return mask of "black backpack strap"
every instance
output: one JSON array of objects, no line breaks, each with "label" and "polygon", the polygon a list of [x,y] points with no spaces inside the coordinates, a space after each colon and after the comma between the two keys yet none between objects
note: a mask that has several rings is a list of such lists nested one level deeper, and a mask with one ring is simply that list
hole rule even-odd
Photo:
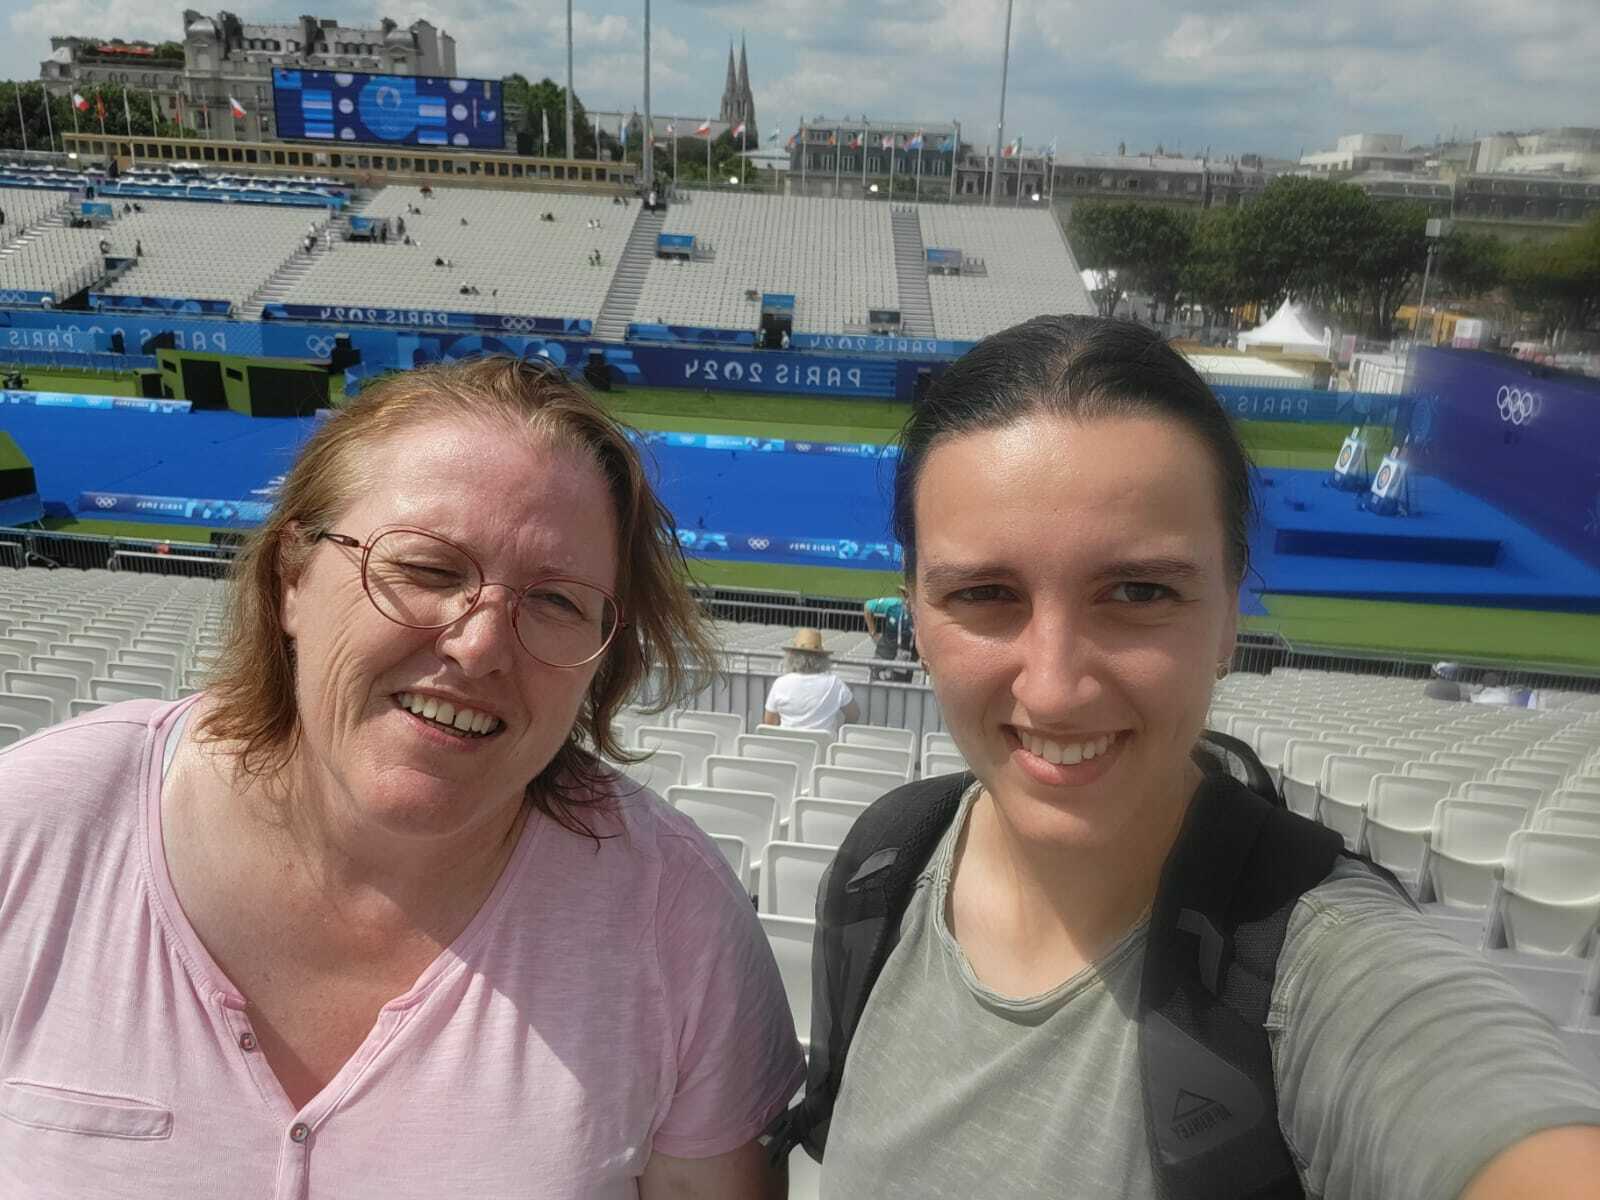
[{"label": "black backpack strap", "polygon": [[918,878],[954,818],[962,797],[975,780],[969,772],[921,780],[886,793],[856,820],[820,884],[813,951],[812,1016],[806,1095],[768,1128],[772,1161],[782,1161],[795,1145],[802,1145],[820,1162],[850,1043],[873,986],[899,939],[903,917]]},{"label": "black backpack strap", "polygon": [[1327,876],[1344,848],[1340,836],[1276,806],[1227,774],[1211,772],[1193,797],[1183,830],[1166,864],[1152,915],[1140,997],[1141,1058],[1151,1154],[1162,1196],[1175,1200],[1273,1200],[1304,1196],[1296,1168],[1280,1132],[1270,1045],[1263,1029],[1271,1001],[1279,953],[1294,904]]}]

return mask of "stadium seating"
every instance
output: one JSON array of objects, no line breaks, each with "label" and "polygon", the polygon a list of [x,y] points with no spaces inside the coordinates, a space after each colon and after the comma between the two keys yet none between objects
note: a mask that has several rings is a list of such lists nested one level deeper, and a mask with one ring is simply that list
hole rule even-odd
[{"label": "stadium seating", "polygon": [[89,286],[103,274],[104,258],[99,249],[103,233],[90,229],[75,229],[60,225],[46,225],[34,229],[0,248],[0,290],[22,290],[47,292],[59,301]]},{"label": "stadium seating", "polygon": [[802,796],[796,799],[791,820],[791,834],[798,841],[810,844],[839,847],[855,821],[869,806],[864,803]]},{"label": "stadium seating", "polygon": [[324,216],[318,210],[272,205],[237,205],[152,200],[140,202],[143,211],[120,215],[100,234],[110,240],[112,255],[132,258],[137,247],[142,252],[135,265],[100,290],[106,294],[219,300],[241,309],[251,296],[296,250],[298,241]]},{"label": "stadium seating", "polygon": [[637,731],[637,744],[640,749],[676,751],[683,759],[682,783],[699,784],[703,782],[705,759],[718,751],[717,735],[694,730],[657,726],[642,726]]},{"label": "stadium seating", "polygon": [[[812,949],[816,922],[812,917],[784,916],[762,912],[760,920],[776,959],[798,1035],[803,1046],[809,1048],[812,998],[811,983]],[[804,1153],[793,1157],[804,1158]]]},{"label": "stadium seating", "polygon": [[836,848],[788,841],[774,841],[768,845],[764,859],[759,888],[760,912],[793,917],[813,917],[816,910],[816,898],[822,877],[833,858]]},{"label": "stadium seating", "polygon": [[976,340],[1043,313],[1092,315],[1097,311],[1082,281],[1077,263],[1054,216],[1047,212],[960,205],[922,204],[917,207],[925,248],[960,249],[965,257],[981,259],[987,274],[929,275],[928,283],[937,337],[944,339]]},{"label": "stadium seating", "polygon": [[[415,187],[387,186],[357,211],[367,217],[404,219],[411,246],[392,236],[386,243],[336,240],[331,251],[317,250],[306,269],[279,298],[295,304],[477,312],[597,320],[619,258],[642,206],[617,207],[608,197],[437,187],[426,197]],[[598,248],[602,265],[589,265],[588,254]],[[478,289],[475,295],[460,294],[463,284]],[[543,212],[554,213],[555,221],[540,220]],[[441,257],[453,265],[435,266]]]},{"label": "stadium seating", "polygon": [[890,214],[887,204],[865,200],[759,196],[696,192],[689,203],[674,204],[665,215],[663,234],[692,234],[711,255],[683,263],[652,257],[636,310],[637,321],[722,329],[755,330],[760,323],[760,292],[794,294],[794,330],[836,334],[866,325],[869,309],[900,309]]}]

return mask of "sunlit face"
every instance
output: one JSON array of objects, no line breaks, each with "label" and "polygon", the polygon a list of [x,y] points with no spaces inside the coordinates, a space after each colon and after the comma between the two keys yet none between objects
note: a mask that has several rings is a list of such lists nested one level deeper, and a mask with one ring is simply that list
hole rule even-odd
[{"label": "sunlit face", "polygon": [[[328,802],[395,832],[424,836],[457,833],[515,810],[526,784],[549,763],[568,736],[600,660],[570,670],[547,666],[530,657],[517,642],[510,615],[511,590],[490,587],[474,612],[442,630],[411,629],[388,620],[371,605],[361,583],[361,550],[321,542],[301,575],[284,587],[284,627],[297,646],[296,693],[302,725],[301,762]],[[549,574],[576,577],[614,592],[619,548],[611,498],[597,467],[578,453],[558,450],[508,426],[464,422],[424,424],[378,446],[368,464],[375,485],[330,524],[332,530],[365,542],[374,529],[401,524],[436,532],[469,550],[482,564],[485,579],[521,587]],[[492,732],[465,737],[402,707],[401,695],[427,697],[493,717]]]},{"label": "sunlit face", "polygon": [[1034,838],[1098,847],[1164,824],[1194,785],[1189,753],[1202,726],[1218,663],[1232,655],[1238,596],[1227,568],[1215,470],[1204,444],[1176,423],[1147,418],[1110,418],[1084,422],[1038,414],[1000,430],[973,432],[940,444],[927,456],[914,497],[917,544],[913,605],[918,639],[948,726],[972,768],[1014,828]]}]

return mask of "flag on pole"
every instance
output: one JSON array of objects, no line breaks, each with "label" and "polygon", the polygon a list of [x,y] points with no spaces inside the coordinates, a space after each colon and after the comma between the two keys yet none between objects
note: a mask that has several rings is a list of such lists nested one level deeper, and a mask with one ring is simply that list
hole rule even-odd
[{"label": "flag on pole", "polygon": [[924,135],[922,131],[918,131],[913,137],[906,142],[904,148],[909,151],[914,150],[922,150],[924,143]]},{"label": "flag on pole", "polygon": [[106,109],[103,97],[103,93],[97,92],[96,103],[96,110],[102,136],[105,135],[104,121],[106,113]]},{"label": "flag on pole", "polygon": [[668,122],[665,131],[669,136],[675,136],[675,126],[672,122]]},{"label": "flag on pole", "polygon": [[546,152],[548,151],[548,146],[550,138],[549,125],[549,109],[541,109],[542,127],[542,145]]},{"label": "flag on pole", "polygon": [[830,146],[838,146],[837,131],[830,131],[826,144]]},{"label": "flag on pole", "polygon": [[242,105],[233,97],[229,96],[228,101],[232,117],[236,120],[244,119],[247,115],[246,111]]},{"label": "flag on pole", "polygon": [[939,142],[937,148],[939,152],[953,151],[955,147],[954,134],[947,136]]},{"label": "flag on pole", "polygon": [[1022,139],[1019,137],[1012,142],[1008,143],[1002,147],[1002,157],[1007,158],[1014,157],[1020,153]]},{"label": "flag on pole", "polygon": [[129,104],[128,89],[124,86],[123,93],[125,120],[125,126],[127,135],[131,137],[133,132],[131,124],[131,113]]},{"label": "flag on pole", "polygon": [[75,91],[72,95],[72,104],[75,110],[82,112],[87,112],[90,107],[89,103],[85,97]]},{"label": "flag on pole", "polygon": [[730,132],[730,137],[740,137],[744,136],[746,130],[746,126],[745,122],[741,121]]},{"label": "flag on pole", "polygon": [[711,122],[706,118],[696,129],[696,136],[709,136],[711,128]]},{"label": "flag on pole", "polygon": [[618,129],[618,139],[620,145],[625,154],[627,143],[627,127],[625,121],[619,116]]}]

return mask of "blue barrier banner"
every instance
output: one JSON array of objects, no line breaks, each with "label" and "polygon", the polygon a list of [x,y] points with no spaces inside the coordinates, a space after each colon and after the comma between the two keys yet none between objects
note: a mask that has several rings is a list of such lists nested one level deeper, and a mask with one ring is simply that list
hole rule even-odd
[{"label": "blue barrier banner", "polygon": [[172,314],[127,313],[111,311],[88,313],[63,311],[45,312],[0,309],[0,355],[9,350],[47,351],[59,355],[107,351],[112,333],[122,333],[131,359],[152,337],[171,332],[175,349],[254,356],[262,355],[261,324]]},{"label": "blue barrier banner", "polygon": [[896,357],[927,357],[953,360],[960,357],[978,343],[969,341],[878,335],[802,333],[792,334],[790,350],[821,350],[852,354],[882,355]]},{"label": "blue barrier banner", "polygon": [[899,447],[892,444],[858,443],[829,443],[730,435],[686,433],[653,430],[641,432],[638,439],[647,444],[661,444],[672,447],[726,451],[743,451],[757,453],[790,453],[879,459],[898,457]]},{"label": "blue barrier banner", "polygon": [[695,235],[685,234],[669,234],[663,233],[658,235],[658,241],[657,246],[658,252],[667,252],[675,254],[687,254],[692,253],[695,243]]},{"label": "blue barrier banner", "polygon": [[926,261],[928,266],[944,269],[953,269],[959,271],[963,260],[963,252],[959,249],[927,248],[926,253]]},{"label": "blue barrier banner", "polygon": [[269,303],[263,309],[263,320],[311,321],[337,324],[478,330],[515,333],[535,333],[588,335],[592,329],[592,322],[585,318],[545,317],[435,310],[404,309],[388,307],[351,307],[297,304]]},{"label": "blue barrier banner", "polygon": [[1411,420],[1412,466],[1477,496],[1594,565],[1600,566],[1600,469],[1596,462],[1600,441],[1600,384],[1577,377],[1536,373],[1526,364],[1478,350],[1425,349],[1419,352],[1416,366],[1417,397]]},{"label": "blue barrier banner", "polygon": [[1212,389],[1226,410],[1237,419],[1305,423],[1392,423],[1399,398],[1393,395],[1355,392],[1335,392],[1262,386],[1212,385]]},{"label": "blue barrier banner", "polygon": [[781,313],[786,312],[792,314],[795,308],[795,295],[784,293],[763,293],[761,300],[761,308],[763,312],[771,311]]},{"label": "blue barrier banner", "polygon": [[54,302],[54,294],[49,291],[29,289],[0,289],[0,305],[10,305],[30,307],[44,307]]},{"label": "blue barrier banner", "polygon": [[113,206],[108,202],[84,200],[80,204],[80,215],[87,217],[99,217],[110,220],[114,217]]},{"label": "blue barrier banner", "polygon": [[191,401],[180,400],[8,390],[0,391],[0,403],[13,405],[107,411],[132,411],[159,414],[188,414],[191,410]]},{"label": "blue barrier banner", "polygon": [[348,220],[350,232],[362,234],[371,233],[380,222],[375,218],[369,216],[351,215]]},{"label": "blue barrier banner", "polygon": [[156,496],[98,491],[80,492],[76,510],[87,515],[119,513],[218,523],[260,523],[270,515],[272,504],[258,501]]},{"label": "blue barrier banner", "polygon": [[96,187],[98,195],[120,198],[165,198],[197,202],[262,204],[294,207],[345,208],[348,198],[343,194],[304,186],[282,185],[268,185],[253,187],[240,187],[212,184],[169,185],[131,182],[103,182]]},{"label": "blue barrier banner", "polygon": [[668,343],[739,345],[753,347],[755,343],[755,332],[751,330],[722,329],[650,323],[630,323],[625,340]]},{"label": "blue barrier banner", "polygon": [[627,348],[604,348],[604,360],[615,378],[625,385],[844,396],[864,398],[891,398],[895,395],[896,365],[893,361],[874,362],[773,351],[705,351],[640,345]]},{"label": "blue barrier banner", "polygon": [[800,565],[841,564],[867,569],[900,570],[904,564],[902,548],[896,543],[835,537],[797,538],[754,533],[678,529],[677,538],[685,555],[692,557],[774,561]]},{"label": "blue barrier banner", "polygon": [[97,293],[91,293],[89,297],[91,307],[101,311],[118,310],[127,310],[176,313],[199,316],[226,316],[232,311],[232,304],[228,300]]}]

